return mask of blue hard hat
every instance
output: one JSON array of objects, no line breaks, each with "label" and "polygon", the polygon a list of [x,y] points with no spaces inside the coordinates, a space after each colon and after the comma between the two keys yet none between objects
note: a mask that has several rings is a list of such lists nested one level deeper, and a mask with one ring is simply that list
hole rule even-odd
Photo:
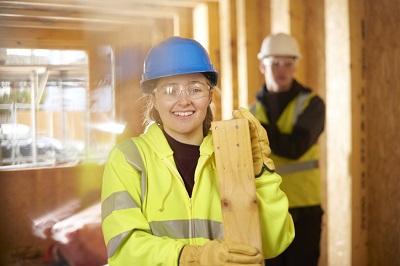
[{"label": "blue hard hat", "polygon": [[144,67],[141,82],[140,82],[142,90],[146,93],[150,93],[154,88],[156,80],[160,78],[165,77],[183,74],[198,73],[203,73],[210,82],[212,86],[216,86],[218,79],[218,73],[214,68],[207,52],[201,44],[192,39],[185,38],[174,36],[163,41],[152,47],[147,56],[144,63]]}]

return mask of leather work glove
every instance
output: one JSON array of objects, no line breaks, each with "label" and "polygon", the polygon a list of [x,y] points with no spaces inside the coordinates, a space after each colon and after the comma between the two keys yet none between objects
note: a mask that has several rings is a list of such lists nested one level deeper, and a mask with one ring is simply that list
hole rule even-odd
[{"label": "leather work glove", "polygon": [[213,240],[202,246],[192,245],[188,245],[183,248],[179,261],[179,266],[192,266],[231,265],[229,266],[238,265],[257,265],[261,266],[263,261],[263,257],[256,248],[245,244],[226,240]]},{"label": "leather work glove", "polygon": [[[275,166],[273,162],[269,157],[271,150],[269,145],[269,141],[266,130],[264,129],[259,121],[251,112],[244,108],[240,108],[239,110],[234,110],[232,114],[237,119],[241,118],[245,118],[248,120],[251,139],[253,163],[254,174],[258,177],[266,170],[271,172],[275,170]],[[265,166],[268,168],[266,169]]]}]

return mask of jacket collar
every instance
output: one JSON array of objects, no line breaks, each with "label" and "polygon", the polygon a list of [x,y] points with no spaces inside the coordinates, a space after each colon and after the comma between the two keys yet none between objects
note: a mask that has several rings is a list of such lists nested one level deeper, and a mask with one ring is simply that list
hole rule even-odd
[{"label": "jacket collar", "polygon": [[[147,128],[146,132],[141,135],[141,137],[150,147],[154,151],[161,157],[168,157],[173,156],[173,151],[169,145],[164,135],[160,126],[154,123]],[[211,130],[203,140],[200,146],[200,156],[205,155],[211,155],[214,151]]]}]

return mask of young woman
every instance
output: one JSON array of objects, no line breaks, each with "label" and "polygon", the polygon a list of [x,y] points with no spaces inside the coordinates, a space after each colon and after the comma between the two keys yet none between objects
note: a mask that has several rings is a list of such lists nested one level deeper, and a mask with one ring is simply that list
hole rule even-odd
[{"label": "young woman", "polygon": [[[102,194],[102,227],[107,248],[109,265],[251,265],[261,265],[264,259],[256,248],[244,244],[223,240],[222,216],[218,188],[218,177],[210,128],[213,117],[211,106],[212,98],[218,78],[217,72],[214,68],[205,49],[195,40],[177,37],[172,37],[152,47],[145,61],[141,87],[149,103],[145,112],[146,132],[137,137],[126,140],[116,146],[111,152],[104,172]],[[274,257],[286,249],[294,237],[293,223],[288,210],[288,200],[279,187],[282,178],[273,171],[274,165],[268,157],[270,151],[266,132],[252,115],[244,109],[234,111],[234,117],[245,117],[249,119],[252,138],[253,158],[255,173],[259,173],[255,179],[259,207],[263,246],[263,253],[266,258]]]}]

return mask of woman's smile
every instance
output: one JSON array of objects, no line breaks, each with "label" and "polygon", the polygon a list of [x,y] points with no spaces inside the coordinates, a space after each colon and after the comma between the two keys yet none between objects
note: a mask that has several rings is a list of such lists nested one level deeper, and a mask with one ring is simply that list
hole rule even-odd
[{"label": "woman's smile", "polygon": [[178,112],[171,112],[175,115],[181,117],[186,117],[190,116],[196,112],[192,111],[186,111],[182,112],[181,110],[181,112],[177,111]]}]

